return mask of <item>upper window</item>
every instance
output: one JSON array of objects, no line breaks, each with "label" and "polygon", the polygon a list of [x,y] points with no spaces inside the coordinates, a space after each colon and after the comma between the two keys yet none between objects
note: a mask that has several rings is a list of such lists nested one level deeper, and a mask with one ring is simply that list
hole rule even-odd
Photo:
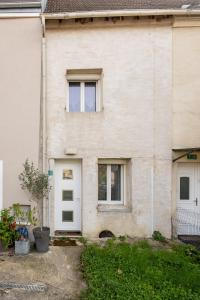
[{"label": "upper window", "polygon": [[95,112],[96,110],[97,105],[96,101],[97,97],[97,82],[83,82],[85,81],[77,82],[73,82],[69,81],[69,112]]},{"label": "upper window", "polygon": [[101,69],[96,69],[94,70],[68,70],[67,73],[67,111],[72,112],[95,112],[100,110],[100,91],[101,91],[100,87]]},{"label": "upper window", "polygon": [[103,164],[103,163],[98,165],[98,198],[99,202],[107,204],[116,204],[123,203],[124,201],[124,191],[125,165],[121,164]]}]

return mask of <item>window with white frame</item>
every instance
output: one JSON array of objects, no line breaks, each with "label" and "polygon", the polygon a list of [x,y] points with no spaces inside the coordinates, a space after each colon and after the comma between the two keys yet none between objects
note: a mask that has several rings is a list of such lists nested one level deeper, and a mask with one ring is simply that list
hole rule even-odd
[{"label": "window with white frame", "polygon": [[95,112],[100,111],[100,96],[101,86],[100,82],[101,76],[101,69],[97,69],[93,70],[68,70],[67,73],[67,112]]},{"label": "window with white frame", "polygon": [[117,163],[119,162],[105,163],[103,162],[98,164],[98,202],[103,204],[120,204],[124,203],[125,197],[125,164]]}]

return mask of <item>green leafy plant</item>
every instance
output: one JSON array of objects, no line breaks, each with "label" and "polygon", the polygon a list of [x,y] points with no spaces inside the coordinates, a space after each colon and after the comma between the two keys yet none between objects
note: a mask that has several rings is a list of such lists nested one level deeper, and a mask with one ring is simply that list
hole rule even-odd
[{"label": "green leafy plant", "polygon": [[154,240],[162,242],[166,242],[166,238],[158,231],[154,231],[152,237]]},{"label": "green leafy plant", "polygon": [[31,225],[35,226],[37,223],[36,213],[36,209],[35,207],[27,211],[24,211],[19,203],[14,203],[10,208],[16,221],[19,225],[20,225],[22,222],[24,226]]},{"label": "green leafy plant", "polygon": [[40,225],[42,222],[42,201],[44,198],[48,198],[48,193],[49,195],[50,188],[48,180],[48,175],[43,173],[39,169],[34,166],[33,162],[29,162],[28,158],[23,165],[24,168],[22,172],[19,176],[19,179],[21,183],[21,188],[24,190],[28,191],[31,195],[31,201],[35,201],[37,205],[37,211],[39,219]]},{"label": "green leafy plant", "polygon": [[16,220],[14,215],[12,215],[11,210],[12,209],[5,209],[0,211],[0,240],[2,241],[3,245],[3,246],[6,250],[8,247],[13,245],[15,240],[18,238],[18,234],[16,230]]}]

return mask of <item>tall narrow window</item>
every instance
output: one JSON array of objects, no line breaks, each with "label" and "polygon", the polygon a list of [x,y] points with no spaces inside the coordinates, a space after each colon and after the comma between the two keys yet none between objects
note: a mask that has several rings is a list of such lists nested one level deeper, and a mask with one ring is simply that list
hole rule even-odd
[{"label": "tall narrow window", "polygon": [[96,110],[96,82],[85,82],[85,91],[84,100],[85,108],[85,112],[95,112]]},{"label": "tall narrow window", "polygon": [[180,200],[189,200],[190,198],[190,188],[189,190],[190,182],[189,177],[180,177]]},{"label": "tall narrow window", "polygon": [[121,199],[121,165],[111,165],[111,201],[120,201]]},{"label": "tall narrow window", "polygon": [[80,82],[69,82],[69,111],[72,112],[79,112],[81,108],[81,87]]},{"label": "tall narrow window", "polygon": [[107,165],[102,165],[104,164],[100,165],[99,164],[98,171],[98,186],[99,184],[98,193],[98,199],[102,201],[106,201],[107,199]]}]

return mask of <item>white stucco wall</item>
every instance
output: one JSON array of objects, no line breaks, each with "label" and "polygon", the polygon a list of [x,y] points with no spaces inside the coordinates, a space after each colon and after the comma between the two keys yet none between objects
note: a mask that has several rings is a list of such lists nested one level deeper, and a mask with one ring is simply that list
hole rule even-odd
[{"label": "white stucco wall", "polygon": [[[64,148],[77,148],[77,155],[73,157],[82,159],[83,178],[82,199],[83,234],[89,236],[97,236],[101,230],[108,229],[119,235],[127,234],[133,236],[150,236],[153,230],[159,230],[165,235],[169,237],[171,233],[171,139],[171,63],[172,31],[169,25],[164,26],[160,25],[143,24],[135,26],[133,22],[122,26],[115,24],[106,26],[105,23],[97,25],[52,26],[46,30],[47,56],[47,88],[48,158],[54,159],[59,158],[71,158],[64,154]],[[98,212],[97,207],[98,176],[97,171],[97,160],[102,157],[111,158],[129,158],[131,171],[130,200],[131,208],[130,212]],[[66,69],[77,69],[103,68],[103,111],[96,113],[67,113],[65,109],[66,103]],[[51,201],[51,208],[50,219],[53,220],[53,211],[54,201]]]},{"label": "white stucco wall", "polygon": [[0,19],[0,101],[1,105],[0,114],[0,158],[3,162],[3,208],[9,207],[13,203],[30,204],[29,197],[25,192],[21,190],[20,183],[18,177],[23,168],[22,165],[28,157],[38,166],[39,152],[39,136],[40,114],[40,95],[41,73],[41,22],[39,17],[33,18],[20,18],[16,19],[12,18],[4,19]]},{"label": "white stucco wall", "polygon": [[200,21],[197,19],[192,20],[177,18],[174,24],[173,33],[173,87],[174,85],[173,94],[173,148],[193,148],[200,147],[200,131],[199,127],[200,113],[199,97],[200,93],[200,86],[199,82],[200,74],[200,59],[199,55],[200,51]]}]

